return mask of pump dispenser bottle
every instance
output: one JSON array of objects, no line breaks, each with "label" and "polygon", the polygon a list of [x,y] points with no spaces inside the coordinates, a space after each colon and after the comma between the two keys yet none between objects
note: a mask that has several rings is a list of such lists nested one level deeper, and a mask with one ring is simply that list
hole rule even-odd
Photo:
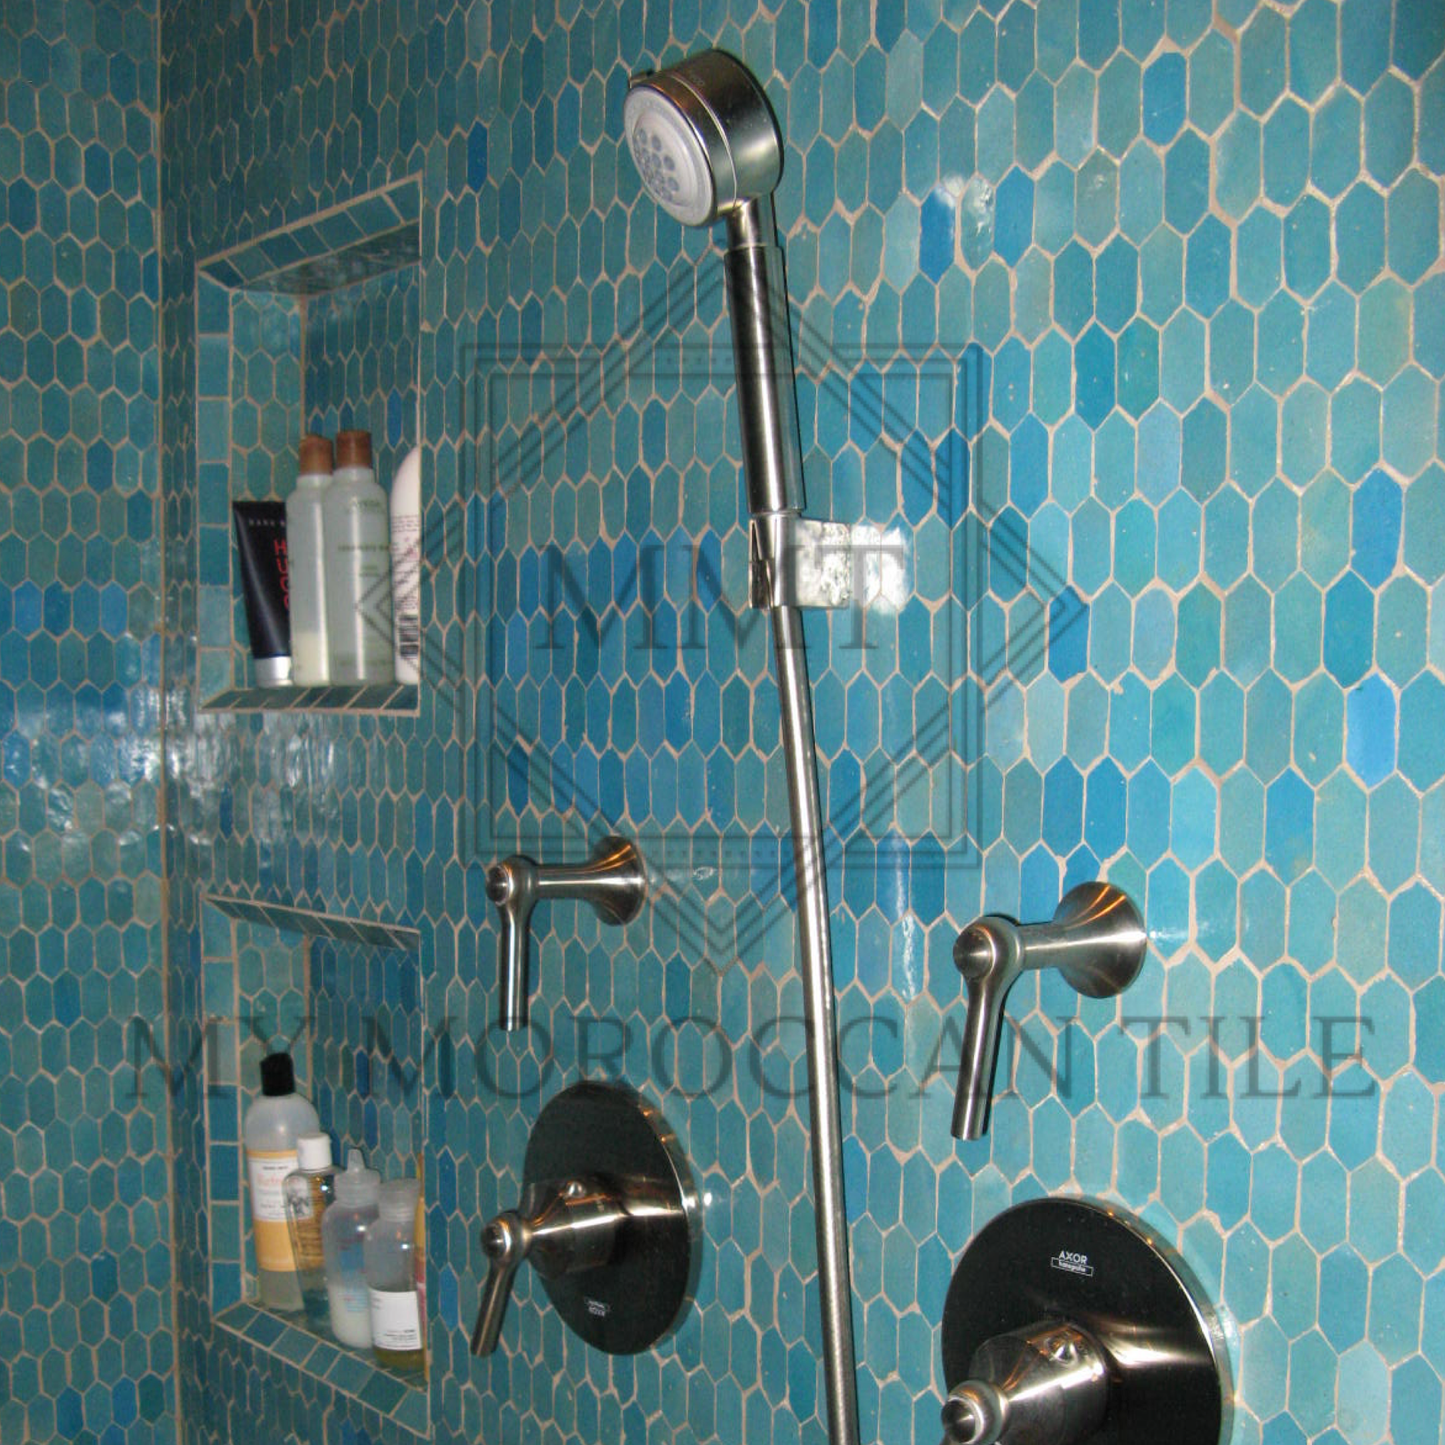
[{"label": "pump dispenser bottle", "polygon": [[335,472],[322,500],[331,681],[335,683],[388,683],[394,680],[388,500],[373,474],[370,432],[346,429],[337,435]]}]

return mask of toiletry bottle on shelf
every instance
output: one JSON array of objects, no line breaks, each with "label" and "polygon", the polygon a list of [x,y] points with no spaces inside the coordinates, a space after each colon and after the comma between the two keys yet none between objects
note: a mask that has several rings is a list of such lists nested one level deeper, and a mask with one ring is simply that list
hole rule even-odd
[{"label": "toiletry bottle on shelf", "polygon": [[323,495],[323,527],[331,681],[335,683],[388,683],[394,680],[388,504],[386,495],[373,476],[370,433],[348,429],[337,434],[334,479]]},{"label": "toiletry bottle on shelf", "polygon": [[323,494],[333,478],[333,447],[329,437],[309,433],[299,440],[297,485],[285,502],[290,578],[291,681],[298,685],[322,685],[330,680],[326,614],[325,557],[323,546]]},{"label": "toiletry bottle on shelf", "polygon": [[340,1343],[361,1349],[370,1349],[372,1342],[370,1309],[364,1262],[364,1244],[369,1229],[377,1217],[377,1205],[380,1177],[377,1171],[363,1167],[361,1152],[351,1149],[346,1169],[335,1173],[335,1199],[322,1221],[323,1254],[331,1331]]},{"label": "toiletry bottle on shelf", "polygon": [[319,1119],[311,1104],[295,1092],[294,1067],[290,1054],[279,1052],[268,1054],[260,1064],[262,1097],[251,1105],[245,1116],[244,1134],[260,1304],[282,1312],[300,1312],[302,1301],[287,1225],[283,1188],[286,1177],[298,1169],[297,1136],[318,1131]]},{"label": "toiletry bottle on shelf", "polygon": [[418,683],[420,678],[420,576],[421,562],[420,449],[414,446],[404,457],[393,480],[390,497],[390,521],[395,681],[401,683]]},{"label": "toiletry bottle on shelf", "polygon": [[289,1235],[307,1323],[314,1329],[325,1330],[329,1321],[329,1306],[326,1289],[321,1232],[324,1216],[334,1199],[334,1170],[330,1139],[328,1134],[317,1132],[300,1135],[297,1140],[298,1169],[286,1177],[283,1188]]},{"label": "toiletry bottle on shelf", "polygon": [[289,615],[290,574],[286,510],[281,501],[239,501],[232,504],[239,566],[255,684],[262,687],[285,686],[291,681],[292,667]]},{"label": "toiletry bottle on shelf", "polygon": [[373,1346],[378,1363],[407,1372],[425,1370],[424,1325],[416,1283],[415,1260],[415,1230],[420,1187],[418,1179],[410,1178],[384,1184],[381,1190],[378,1219],[368,1232],[365,1247],[366,1276],[370,1301]]},{"label": "toiletry bottle on shelf", "polygon": [[[425,1204],[419,1173],[415,1222],[413,1261],[413,1276],[418,1299],[418,1307],[421,1320],[425,1321],[427,1314],[426,1268],[426,1229]],[[418,1156],[418,1166],[420,1171],[421,1160]]]}]

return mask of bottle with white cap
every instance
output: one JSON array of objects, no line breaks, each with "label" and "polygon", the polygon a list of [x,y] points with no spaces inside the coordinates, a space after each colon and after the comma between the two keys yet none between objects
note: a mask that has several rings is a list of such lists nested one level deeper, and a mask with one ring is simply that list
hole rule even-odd
[{"label": "bottle with white cap", "polygon": [[392,1369],[410,1372],[425,1370],[424,1324],[416,1282],[416,1221],[421,1183],[414,1177],[383,1184],[379,1204],[379,1218],[369,1230],[365,1245],[366,1276],[370,1303],[373,1347],[378,1362]]},{"label": "bottle with white cap", "polygon": [[298,1169],[287,1176],[283,1185],[287,1222],[306,1321],[313,1329],[324,1330],[329,1322],[329,1306],[325,1282],[323,1249],[321,1232],[324,1215],[334,1199],[334,1170],[330,1137],[326,1133],[314,1132],[297,1136]]},{"label": "bottle with white cap", "polygon": [[372,1344],[370,1311],[364,1264],[364,1246],[368,1231],[376,1219],[380,1175],[376,1170],[364,1168],[360,1151],[353,1149],[349,1155],[346,1169],[335,1174],[336,1199],[326,1213],[322,1226],[323,1251],[331,1330],[340,1343],[367,1350]]}]

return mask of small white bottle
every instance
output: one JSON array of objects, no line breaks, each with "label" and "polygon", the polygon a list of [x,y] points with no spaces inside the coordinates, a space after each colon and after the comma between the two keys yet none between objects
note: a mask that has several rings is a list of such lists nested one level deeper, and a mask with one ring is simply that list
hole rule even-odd
[{"label": "small white bottle", "polygon": [[418,684],[421,634],[420,605],[421,534],[420,491],[420,448],[414,447],[404,457],[393,480],[390,497],[390,524],[392,579],[392,600],[395,680],[400,683]]},{"label": "small white bottle", "polygon": [[323,526],[331,681],[335,683],[388,683],[394,680],[388,502],[372,471],[370,432],[348,429],[337,434],[334,479],[323,495]]},{"label": "small white bottle", "polygon": [[308,1325],[315,1330],[325,1330],[329,1317],[323,1259],[322,1228],[324,1216],[334,1199],[334,1170],[330,1137],[322,1132],[299,1134],[297,1141],[298,1169],[286,1178],[283,1188],[291,1245],[296,1264],[298,1281]]},{"label": "small white bottle", "polygon": [[378,1206],[379,1217],[369,1229],[364,1248],[366,1275],[370,1304],[373,1348],[378,1362],[397,1371],[424,1371],[426,1362],[424,1328],[420,1299],[416,1285],[416,1223],[421,1183],[413,1177],[382,1185]]},{"label": "small white bottle", "polygon": [[370,1306],[364,1266],[364,1246],[369,1228],[376,1220],[380,1177],[377,1171],[363,1167],[360,1151],[351,1149],[346,1168],[334,1176],[335,1199],[322,1220],[323,1253],[331,1330],[340,1343],[361,1349],[371,1349],[372,1342]]},{"label": "small white bottle", "polygon": [[299,1312],[303,1305],[288,1229],[284,1198],[284,1180],[298,1168],[297,1136],[319,1131],[319,1117],[311,1104],[295,1092],[294,1065],[289,1053],[269,1053],[260,1064],[262,1097],[251,1105],[245,1116],[244,1137],[260,1304],[282,1312]]},{"label": "small white bottle", "polygon": [[323,495],[333,478],[333,448],[330,438],[310,433],[300,438],[297,485],[285,502],[290,575],[290,599],[292,682],[299,685],[319,685],[330,681],[323,533]]}]

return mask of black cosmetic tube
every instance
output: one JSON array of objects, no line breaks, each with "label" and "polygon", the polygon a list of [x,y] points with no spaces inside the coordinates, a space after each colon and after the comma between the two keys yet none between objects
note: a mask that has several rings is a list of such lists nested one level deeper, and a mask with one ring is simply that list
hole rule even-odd
[{"label": "black cosmetic tube", "polygon": [[256,683],[262,686],[282,686],[290,683],[289,576],[284,503],[277,501],[233,502],[233,513],[247,621]]}]

